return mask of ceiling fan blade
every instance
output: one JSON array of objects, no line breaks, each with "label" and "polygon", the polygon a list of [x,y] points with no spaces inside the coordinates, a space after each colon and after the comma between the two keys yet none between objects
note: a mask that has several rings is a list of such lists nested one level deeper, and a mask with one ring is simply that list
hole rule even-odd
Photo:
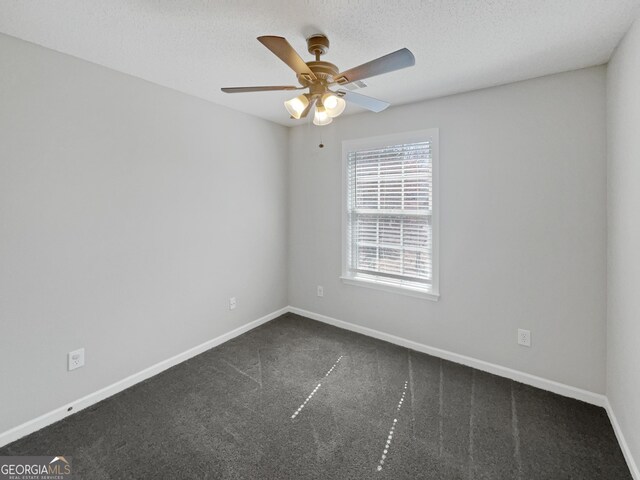
[{"label": "ceiling fan blade", "polygon": [[300,119],[306,118],[306,117],[313,107],[315,105],[316,101],[314,98],[312,101],[310,101],[306,108],[303,111],[300,116]]},{"label": "ceiling fan blade", "polygon": [[316,79],[315,75],[285,38],[277,36],[261,36],[256,38],[299,75],[303,74],[308,76],[311,79]]},{"label": "ceiling fan blade", "polygon": [[357,105],[374,112],[380,112],[384,110],[391,105],[390,103],[385,101],[348,91],[340,90],[336,93],[347,101]]},{"label": "ceiling fan blade", "polygon": [[297,90],[305,87],[287,86],[256,86],[252,87],[229,87],[221,88],[222,91],[226,93],[242,93],[247,92],[270,91]]},{"label": "ceiling fan blade", "polygon": [[376,59],[338,74],[335,81],[340,84],[345,84],[368,78],[412,66],[415,64],[415,56],[406,48],[401,49]]}]

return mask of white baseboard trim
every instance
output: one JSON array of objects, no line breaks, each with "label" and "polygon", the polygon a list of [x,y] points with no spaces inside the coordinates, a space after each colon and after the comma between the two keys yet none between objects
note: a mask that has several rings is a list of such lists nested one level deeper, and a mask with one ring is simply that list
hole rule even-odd
[{"label": "white baseboard trim", "polygon": [[[0,434],[0,447],[10,443],[22,437],[34,432],[101,401],[157,374],[204,352],[253,329],[288,312],[289,308],[285,307],[217,337],[149,367],[108,386],[15,427]],[[68,411],[69,407],[73,410]]]},{"label": "white baseboard trim", "polygon": [[385,341],[456,363],[465,365],[486,372],[511,379],[515,381],[602,407],[606,406],[606,397],[603,395],[519,371],[481,360],[422,344],[386,333],[295,307],[290,306],[288,311],[302,316],[348,330]]},{"label": "white baseboard trim", "polygon": [[624,456],[632,476],[634,480],[640,480],[640,470],[634,459],[614,412],[611,404],[607,398],[604,405],[614,430],[615,434]]}]

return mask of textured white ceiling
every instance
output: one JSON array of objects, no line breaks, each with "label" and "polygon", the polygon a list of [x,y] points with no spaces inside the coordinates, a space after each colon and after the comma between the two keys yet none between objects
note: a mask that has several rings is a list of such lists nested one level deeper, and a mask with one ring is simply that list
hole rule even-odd
[{"label": "textured white ceiling", "polygon": [[[286,125],[293,125],[282,104],[293,92],[266,92],[228,95],[219,91],[224,86],[295,84],[295,74],[255,39],[261,35],[284,35],[306,60],[312,59],[306,51],[305,38],[314,33],[325,33],[331,41],[331,50],[324,58],[344,70],[403,47],[409,48],[416,56],[416,66],[367,80],[368,87],[357,92],[399,104],[605,63],[637,13],[640,0],[315,0],[216,0],[0,0],[0,32],[4,33],[242,111]],[[348,106],[346,114],[359,111],[358,107]]]}]

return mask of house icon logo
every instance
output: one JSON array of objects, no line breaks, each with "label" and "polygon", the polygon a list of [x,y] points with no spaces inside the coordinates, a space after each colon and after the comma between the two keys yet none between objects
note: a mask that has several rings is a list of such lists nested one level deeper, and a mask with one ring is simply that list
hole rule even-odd
[{"label": "house icon logo", "polygon": [[47,473],[60,479],[67,478],[71,475],[71,467],[70,462],[63,456],[55,456],[49,463],[47,467]]}]

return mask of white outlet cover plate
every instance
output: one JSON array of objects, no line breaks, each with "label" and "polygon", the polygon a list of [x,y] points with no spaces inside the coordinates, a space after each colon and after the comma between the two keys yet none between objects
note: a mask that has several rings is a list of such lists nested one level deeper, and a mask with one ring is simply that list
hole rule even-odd
[{"label": "white outlet cover plate", "polygon": [[522,329],[518,329],[518,344],[523,346],[530,347],[531,345],[531,332],[528,330]]},{"label": "white outlet cover plate", "polygon": [[71,371],[84,366],[85,362],[85,352],[84,348],[83,348],[68,353],[68,370]]}]

